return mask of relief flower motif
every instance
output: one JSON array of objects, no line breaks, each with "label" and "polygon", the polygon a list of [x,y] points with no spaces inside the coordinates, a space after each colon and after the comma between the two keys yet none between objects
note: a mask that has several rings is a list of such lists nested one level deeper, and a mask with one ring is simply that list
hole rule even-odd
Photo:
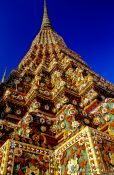
[{"label": "relief flower motif", "polygon": [[95,117],[93,120],[94,125],[98,126],[98,124],[99,126],[101,122],[99,117]]},{"label": "relief flower motif", "polygon": [[69,108],[68,115],[75,115],[76,114],[76,110],[74,108],[71,108],[70,110]]},{"label": "relief flower motif", "polygon": [[33,120],[33,119],[32,115],[29,114],[28,113],[24,119],[23,118],[24,122],[24,123],[28,124],[32,122]]},{"label": "relief flower motif", "polygon": [[77,121],[73,121],[72,124],[72,128],[78,128],[80,125],[81,124]]},{"label": "relief flower motif", "polygon": [[61,128],[64,129],[66,125],[65,122],[62,122],[61,124]]},{"label": "relief flower motif", "polygon": [[79,166],[77,162],[77,158],[73,159],[72,159],[68,161],[68,172],[67,170],[68,175],[78,175]]},{"label": "relief flower motif", "polygon": [[10,144],[11,148],[15,148],[16,147],[16,143],[15,142],[11,142]]},{"label": "relief flower motif", "polygon": [[104,118],[106,122],[109,122],[111,119],[111,117],[108,113],[107,116],[106,114]]},{"label": "relief flower motif", "polygon": [[46,132],[47,129],[46,126],[41,126],[40,128],[42,132]]},{"label": "relief flower motif", "polygon": [[45,110],[49,110],[50,106],[49,108],[49,105],[46,105],[44,106]]},{"label": "relief flower motif", "polygon": [[19,157],[22,156],[22,149],[20,148],[15,148],[14,153],[14,154]]},{"label": "relief flower motif", "polygon": [[40,123],[43,124],[45,123],[45,119],[44,118],[40,118]]},{"label": "relief flower motif", "polygon": [[63,121],[64,119],[64,114],[61,114],[60,117],[60,121]]}]

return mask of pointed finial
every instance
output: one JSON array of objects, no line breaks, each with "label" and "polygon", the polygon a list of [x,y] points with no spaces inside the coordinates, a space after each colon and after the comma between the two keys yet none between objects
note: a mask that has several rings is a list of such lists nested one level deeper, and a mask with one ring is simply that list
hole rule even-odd
[{"label": "pointed finial", "polygon": [[1,82],[2,83],[4,83],[6,77],[7,69],[8,68],[6,68],[3,75]]},{"label": "pointed finial", "polygon": [[48,16],[48,12],[46,2],[46,0],[44,0],[44,11],[42,24],[41,28],[46,27],[51,27],[51,23]]}]

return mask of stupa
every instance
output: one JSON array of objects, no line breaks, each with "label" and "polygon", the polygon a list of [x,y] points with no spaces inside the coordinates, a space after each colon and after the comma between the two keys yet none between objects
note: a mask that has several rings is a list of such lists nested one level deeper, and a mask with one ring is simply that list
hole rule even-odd
[{"label": "stupa", "polygon": [[66,45],[62,37],[57,34],[52,27],[48,14],[46,3],[46,1],[44,0],[44,15],[40,31],[32,43],[32,44],[30,49],[22,60],[17,69],[13,70],[9,77],[0,84],[0,175],[105,175],[114,175],[114,85],[104,79],[93,71],[84,61],[81,56],[69,49]]}]

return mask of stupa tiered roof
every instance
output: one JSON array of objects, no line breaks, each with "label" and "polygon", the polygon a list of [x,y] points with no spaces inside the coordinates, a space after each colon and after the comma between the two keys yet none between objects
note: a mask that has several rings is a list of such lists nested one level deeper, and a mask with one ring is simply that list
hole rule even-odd
[{"label": "stupa tiered roof", "polygon": [[0,122],[0,175],[52,175],[96,175],[98,174],[114,172],[114,91],[114,85],[104,79],[94,72],[85,62],[80,55],[74,52],[68,48],[62,37],[57,34],[54,30],[49,19],[47,10],[46,1],[44,0],[44,13],[41,27],[39,33],[33,41],[29,50],[22,60],[17,69],[13,70],[7,80],[1,83],[0,88],[0,95],[1,99],[0,104],[0,113],[1,117]]}]

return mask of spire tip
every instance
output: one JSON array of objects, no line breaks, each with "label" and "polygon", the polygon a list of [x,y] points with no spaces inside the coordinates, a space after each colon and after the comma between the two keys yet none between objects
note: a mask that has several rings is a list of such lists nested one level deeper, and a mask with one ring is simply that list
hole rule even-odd
[{"label": "spire tip", "polygon": [[1,83],[4,83],[5,81],[7,70],[7,66],[2,77]]},{"label": "spire tip", "polygon": [[44,11],[42,24],[41,28],[46,27],[51,27],[51,23],[48,16],[48,12],[47,7],[46,0],[44,0]]}]

